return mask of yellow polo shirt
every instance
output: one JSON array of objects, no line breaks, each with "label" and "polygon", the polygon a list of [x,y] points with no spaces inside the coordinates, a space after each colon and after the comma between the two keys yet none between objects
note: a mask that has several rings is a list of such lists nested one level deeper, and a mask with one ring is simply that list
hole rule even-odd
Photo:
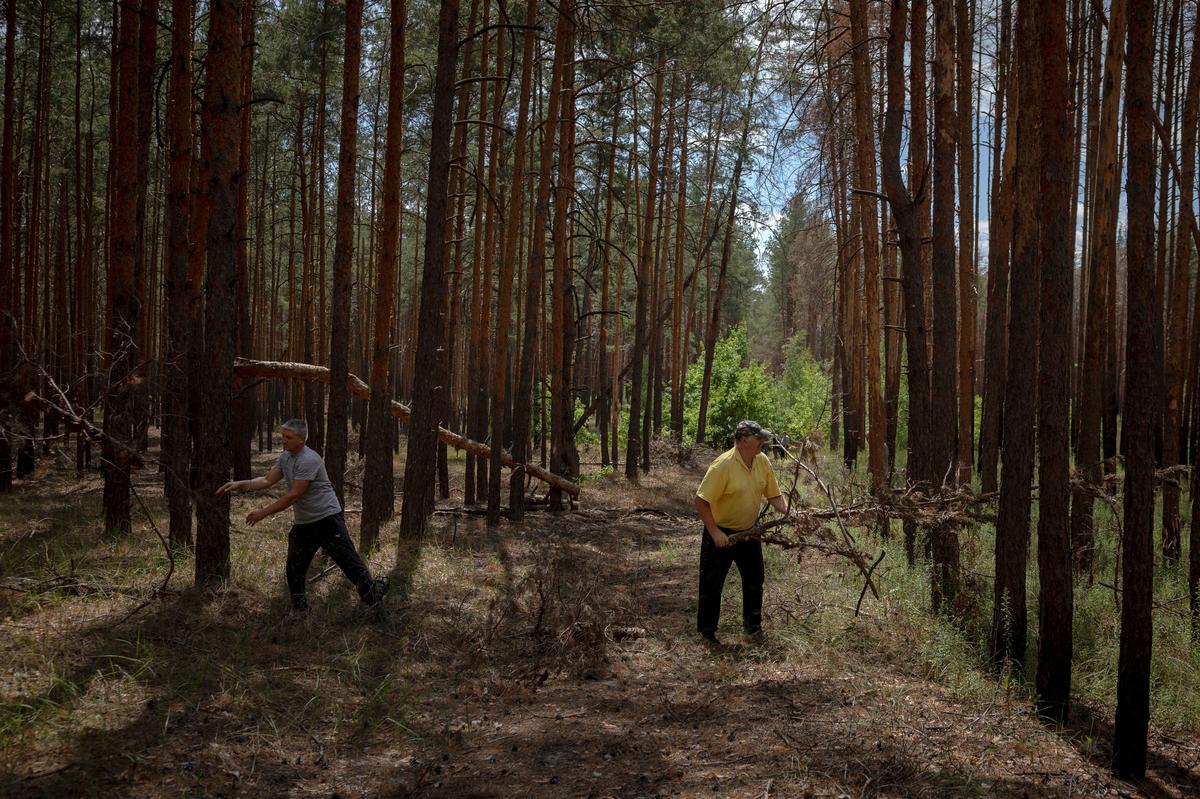
[{"label": "yellow polo shirt", "polygon": [[771,499],[781,494],[768,458],[762,453],[756,454],[751,467],[747,467],[735,447],[721,454],[710,465],[696,493],[710,504],[715,520],[719,526],[738,531],[751,528],[758,519],[763,499]]}]

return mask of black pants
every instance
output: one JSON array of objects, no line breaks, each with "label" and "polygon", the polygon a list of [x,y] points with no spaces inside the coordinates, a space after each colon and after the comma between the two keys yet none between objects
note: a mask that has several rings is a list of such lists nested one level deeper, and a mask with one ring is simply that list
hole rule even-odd
[{"label": "black pants", "polygon": [[318,549],[323,549],[356,587],[361,598],[366,601],[371,590],[372,580],[370,572],[357,552],[347,530],[343,513],[339,512],[314,522],[293,525],[289,533],[286,576],[293,606],[298,609],[307,608],[306,591],[306,574],[309,566]]},{"label": "black pants", "polygon": [[[743,603],[743,628],[748,633],[757,632],[761,626],[763,588],[765,571],[761,543],[758,539],[747,540],[722,548],[716,546],[708,532],[702,526],[699,578],[699,598],[697,616],[697,630],[701,633],[715,633],[718,625],[723,587],[731,564],[736,564],[742,581]],[[719,528],[728,535],[737,532],[726,528]]]}]

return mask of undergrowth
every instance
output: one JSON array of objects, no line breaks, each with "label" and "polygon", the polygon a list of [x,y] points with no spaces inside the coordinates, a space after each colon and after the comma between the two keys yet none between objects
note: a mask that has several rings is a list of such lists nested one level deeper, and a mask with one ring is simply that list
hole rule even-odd
[{"label": "undergrowth", "polygon": [[[894,522],[889,541],[857,529],[852,531],[862,546],[873,553],[887,551],[877,574],[883,598],[877,603],[868,595],[862,609],[881,623],[846,622],[845,613],[827,613],[788,629],[808,642],[837,640],[839,626],[855,629],[854,647],[888,653],[899,662],[908,662],[966,702],[985,702],[999,693],[1033,700],[1038,647],[1037,504],[1032,513],[1027,577],[1028,647],[1023,665],[1014,673],[997,674],[989,665],[988,644],[993,611],[994,526],[984,523],[959,532],[965,611],[954,618],[930,614],[929,563],[919,556],[916,564],[907,564],[899,522]],[[1072,700],[1110,718],[1115,710],[1120,631],[1120,587],[1119,530],[1110,508],[1098,502],[1095,511],[1096,553],[1094,574],[1074,577]],[[1187,601],[1187,541],[1179,566],[1164,566],[1160,555],[1155,565],[1154,618],[1151,683],[1151,722],[1166,731],[1200,734],[1200,648],[1192,639]],[[853,608],[863,583],[856,569],[839,563],[819,587],[827,603]],[[1161,555],[1161,513],[1156,509],[1155,551]],[[861,480],[861,473],[842,473],[839,465],[830,468],[843,480]],[[809,490],[809,503],[823,506],[825,501]],[[1187,502],[1182,505],[1184,530],[1188,522]]]}]

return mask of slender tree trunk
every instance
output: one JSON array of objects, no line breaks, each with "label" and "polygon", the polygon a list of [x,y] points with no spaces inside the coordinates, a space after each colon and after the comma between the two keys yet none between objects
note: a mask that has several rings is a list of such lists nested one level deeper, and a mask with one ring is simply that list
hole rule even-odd
[{"label": "slender tree trunk", "polygon": [[[488,333],[481,315],[490,308],[490,287],[481,278],[482,252],[490,252],[494,213],[490,205],[485,206],[482,199],[483,183],[476,179],[471,261],[471,302],[468,311],[471,321],[468,330],[466,351],[467,395],[467,418],[464,428],[475,440],[486,440],[488,415],[483,410],[487,405],[488,376],[484,348]],[[467,118],[470,112],[471,90],[469,71],[475,69],[479,77],[487,73],[488,45],[484,35],[478,61],[473,58],[474,42],[468,43],[463,53],[453,154],[457,168],[452,174],[455,228],[453,268],[457,271],[463,270],[462,255],[466,224],[467,171],[464,166],[467,158]],[[464,503],[473,504],[486,497],[487,466],[480,462],[478,472],[476,458],[468,452],[464,466]],[[496,133],[480,126],[476,140],[476,174],[483,174],[485,145],[490,133],[494,140]],[[487,113],[488,82],[481,81],[478,107],[480,119]],[[478,30],[480,1],[472,0],[468,30]],[[489,19],[490,3],[485,3],[483,25],[486,29]]]},{"label": "slender tree trunk", "polygon": [[224,582],[229,577],[229,495],[217,496],[216,489],[229,478],[232,465],[231,426],[234,343],[228,332],[235,329],[233,288],[236,280],[238,150],[242,96],[242,34],[238,0],[213,0],[210,6],[206,80],[202,118],[203,150],[209,173],[208,195],[211,205],[208,221],[205,284],[205,326],[199,478],[197,490],[196,584],[203,585]]},{"label": "slender tree trunk", "polygon": [[[951,0],[934,0],[937,57],[934,63],[935,113],[932,274],[934,303],[933,366],[931,384],[932,439],[931,445],[933,480],[955,480],[957,422],[956,387],[957,310],[955,289],[954,200],[956,118],[954,113],[953,78],[955,27]],[[933,565],[933,609],[951,609],[957,597],[959,574],[958,534],[948,526],[931,530]]]},{"label": "slender tree trunk", "polygon": [[676,235],[674,261],[674,288],[672,297],[671,382],[670,426],[673,441],[678,445],[682,442],[684,399],[683,373],[688,353],[683,327],[684,317],[683,293],[684,247],[686,229],[687,205],[689,113],[691,102],[692,80],[690,75],[686,78],[683,100],[683,114],[680,139],[678,193],[676,203]]},{"label": "slender tree trunk", "polygon": [[186,548],[192,545],[192,502],[189,483],[191,445],[188,428],[188,372],[189,302],[192,292],[189,285],[188,260],[189,198],[193,143],[192,122],[192,46],[193,0],[172,0],[172,39],[170,63],[170,94],[167,107],[168,177],[166,202],[167,258],[165,281],[167,313],[167,354],[163,366],[163,385],[165,393],[165,410],[162,431],[165,490],[170,516],[169,536],[173,548]]},{"label": "slender tree trunk", "polygon": [[994,493],[998,484],[998,466],[1007,366],[1008,327],[1009,259],[1014,201],[1018,107],[1017,102],[1017,81],[1013,79],[1011,52],[1011,0],[1003,0],[1000,24],[1000,45],[994,119],[992,206],[995,210],[989,233],[987,298],[983,394],[978,466],[982,491]]},{"label": "slender tree trunk", "polygon": [[371,398],[368,408],[366,458],[360,550],[371,552],[378,539],[381,525],[392,518],[394,511],[394,489],[392,447],[394,427],[387,398],[391,395],[388,371],[391,351],[393,318],[395,314],[396,292],[401,215],[401,160],[403,144],[407,0],[395,0],[391,9],[391,50],[388,69],[388,98],[382,183],[382,205],[379,229],[379,248],[375,271],[376,285],[370,378]]},{"label": "slender tree trunk", "polygon": [[[560,98],[566,54],[564,43],[566,20],[560,13],[557,20],[551,83],[546,108],[539,159],[538,192],[533,212],[529,264],[526,280],[523,319],[523,338],[517,391],[513,399],[514,416],[513,429],[513,458],[522,464],[531,457],[529,443],[532,424],[535,360],[539,339],[538,331],[543,292],[546,228],[549,210],[554,142],[559,126]],[[521,521],[524,511],[524,481],[516,473],[510,481],[509,509],[511,521]]]},{"label": "slender tree trunk", "polygon": [[421,540],[434,505],[435,474],[437,462],[437,427],[446,421],[448,408],[448,364],[443,352],[447,344],[447,278],[445,267],[445,240],[454,102],[453,86],[456,74],[459,0],[442,0],[439,13],[437,59],[434,81],[430,135],[431,141],[426,199],[426,222],[413,393],[412,420],[409,428],[403,490],[404,498],[399,534],[406,547]]},{"label": "slender tree trunk", "polygon": [[[1188,317],[1192,232],[1195,222],[1193,210],[1197,119],[1197,108],[1200,103],[1200,31],[1194,26],[1191,64],[1189,69],[1181,125],[1179,198],[1175,237],[1174,268],[1171,286],[1168,325],[1166,333],[1166,401],[1163,436],[1163,467],[1170,468],[1186,462],[1182,444],[1184,386],[1187,370]],[[1180,491],[1179,483],[1174,480],[1163,480],[1162,523],[1165,555],[1168,541],[1172,542],[1171,560],[1178,560],[1181,548],[1181,524],[1179,515]]]},{"label": "slender tree trunk", "polygon": [[1039,711],[1061,723],[1065,721],[1070,699],[1073,621],[1072,564],[1069,532],[1070,462],[1070,360],[1072,287],[1075,227],[1071,210],[1076,192],[1070,85],[1068,81],[1065,8],[1060,0],[1041,0],[1039,18],[1042,80],[1041,185],[1038,202],[1041,221],[1038,247],[1041,299],[1039,328],[1037,429],[1039,464],[1038,562],[1039,572],[1039,640],[1036,678]]},{"label": "slender tree trunk", "polygon": [[970,484],[973,464],[977,294],[977,271],[974,247],[975,229],[974,174],[974,112],[971,94],[974,59],[974,7],[969,12],[967,0],[955,0],[957,44],[957,110],[959,213],[958,236],[958,294],[960,325],[958,344],[958,441],[957,453],[958,481]]},{"label": "slender tree trunk", "polygon": [[[249,221],[249,185],[251,153],[251,126],[253,78],[253,66],[256,48],[254,36],[255,24],[255,0],[242,0],[242,101],[239,108],[239,158],[237,172],[236,284],[235,288],[237,352],[241,357],[254,357],[254,318],[250,304]],[[249,479],[251,475],[251,447],[255,425],[256,405],[254,392],[235,383],[236,391],[232,421],[233,469],[234,479]]]},{"label": "slender tree trunk", "polygon": [[[607,403],[611,408],[614,394],[610,376],[614,359],[609,349],[615,349],[609,340],[610,284],[613,245],[612,241],[614,190],[618,129],[620,120],[618,100],[613,103],[610,140],[608,154],[607,179],[604,184],[606,198],[603,239],[601,246],[602,277],[601,284],[601,314],[599,328],[597,383],[603,398],[607,399]],[[610,453],[610,436],[614,441],[618,435],[615,426],[610,424],[612,418],[608,408],[602,407],[597,410],[602,466],[608,466],[613,463]],[[621,323],[617,320],[612,323],[615,332]]]},{"label": "slender tree trunk", "polygon": [[[933,324],[931,223],[932,179],[929,156],[928,88],[928,40],[927,36],[928,14],[928,0],[912,0],[912,39],[910,55],[911,97],[910,172],[916,208],[923,284],[925,293],[924,309],[926,314],[925,327],[930,333],[926,342],[928,349],[926,357],[932,381]],[[932,469],[932,460],[927,466]]]},{"label": "slender tree trunk", "polygon": [[1153,7],[1150,3],[1130,2],[1128,12],[1126,97],[1128,162],[1127,201],[1129,220],[1128,307],[1124,431],[1126,462],[1122,573],[1121,637],[1118,667],[1117,704],[1114,733],[1114,771],[1121,777],[1142,779],[1146,766],[1151,654],[1152,645],[1154,469],[1153,439],[1155,368],[1154,360],[1155,276],[1151,255],[1154,241],[1153,195],[1154,191],[1152,132]]},{"label": "slender tree trunk", "polygon": [[[1180,367],[1190,371],[1189,399],[1184,401],[1184,409],[1191,409],[1189,429],[1190,436],[1183,436],[1181,440],[1191,439],[1192,476],[1189,486],[1191,515],[1189,535],[1189,599],[1193,641],[1200,641],[1200,470],[1197,463],[1196,441],[1197,429],[1197,368],[1200,351],[1196,336],[1200,335],[1200,320],[1194,317],[1200,313],[1200,300],[1194,301],[1191,333],[1187,329],[1187,295],[1181,300],[1182,310],[1180,328],[1175,335],[1192,343],[1190,353],[1180,353],[1181,360],[1185,358],[1189,363]],[[1196,152],[1197,127],[1200,115],[1200,25],[1194,23],[1191,55],[1182,124],[1183,130],[1181,151],[1184,162],[1180,191],[1179,216],[1181,228],[1177,238],[1176,275],[1177,291],[1186,293],[1191,255],[1191,238],[1184,231],[1195,228],[1196,220],[1192,204],[1195,193],[1195,169],[1192,154]],[[1181,451],[1181,462],[1187,459],[1188,449]],[[1195,289],[1200,295],[1200,282]]]},{"label": "slender tree trunk", "polygon": [[[658,182],[660,136],[664,101],[664,76],[667,56],[663,53],[657,63],[653,108],[651,116],[648,171],[646,181],[646,204],[643,210],[642,234],[639,238],[638,262],[635,274],[636,288],[634,338],[631,360],[632,367],[629,419],[626,444],[625,478],[633,482],[638,481],[642,441],[642,419],[644,364],[647,346],[650,285],[653,276],[654,229]],[[702,394],[699,429],[703,432],[706,401]]]},{"label": "slender tree trunk", "polygon": [[[137,131],[137,203],[136,207],[135,284],[140,306],[137,329],[138,347],[148,362],[153,358],[149,340],[155,321],[147,287],[153,263],[148,259],[148,234],[151,227],[147,217],[147,198],[150,180],[150,142],[152,134],[152,115],[155,103],[154,78],[157,38],[157,0],[142,0],[139,16],[138,82],[140,87],[136,121]],[[136,447],[144,450],[149,414],[148,388],[143,388],[138,395],[138,407],[136,415]]]},{"label": "slender tree trunk", "polygon": [[1011,290],[1007,376],[1003,420],[1004,455],[996,533],[994,599],[990,654],[995,665],[1024,662],[1027,639],[1026,572],[1034,449],[1034,421],[1036,398],[1031,389],[1037,373],[1037,332],[1039,313],[1037,258],[1042,132],[1040,21],[1034,8],[1027,2],[1018,2],[1017,14],[1018,109],[1017,162],[1014,188],[1016,197],[1011,270]]},{"label": "slender tree trunk", "polygon": [[[493,344],[496,348],[491,365],[491,413],[493,431],[505,429],[504,419],[508,389],[510,323],[513,300],[512,287],[518,246],[523,226],[525,175],[529,134],[529,112],[535,51],[532,28],[537,24],[538,0],[531,0],[527,5],[526,28],[522,35],[523,50],[516,134],[513,155],[513,173],[507,209],[501,256],[496,322]],[[501,446],[494,440],[488,473],[488,525],[499,524],[501,497]],[[513,486],[523,494],[524,477],[516,469],[511,478]]]},{"label": "slender tree trunk", "polygon": [[345,38],[337,193],[330,338],[330,362],[331,376],[326,443],[324,459],[333,489],[344,506],[344,483],[346,454],[348,439],[349,395],[345,384],[349,370],[349,340],[351,300],[351,267],[354,255],[355,184],[357,160],[359,89],[362,47],[361,31],[363,8],[363,0],[347,0],[345,11]]},{"label": "slender tree trunk", "polygon": [[[572,363],[575,335],[573,283],[571,276],[568,211],[574,200],[574,158],[575,108],[574,76],[575,0],[563,0],[559,5],[562,33],[561,44],[566,50],[563,56],[564,71],[561,95],[558,178],[555,188],[551,298],[553,343],[551,349],[551,472],[570,478],[577,478],[579,471],[579,456],[574,440],[573,426]],[[561,509],[562,490],[552,487],[548,494],[551,510]]]},{"label": "slender tree trunk", "polygon": [[[0,279],[4,282],[5,290],[0,292],[0,379],[8,380],[13,362],[16,330],[11,317],[19,311],[19,297],[13,292],[19,283],[14,255],[14,203],[16,168],[14,157],[14,125],[16,4],[18,0],[7,0],[5,14],[5,57],[4,61],[3,136],[0,146]],[[7,433],[0,430],[0,494],[12,491],[12,446]]]},{"label": "slender tree trunk", "polygon": [[[924,354],[927,350],[927,334],[924,304],[925,296],[920,258],[920,235],[917,220],[917,207],[903,177],[900,160],[904,105],[904,46],[907,6],[906,0],[895,0],[892,5],[886,58],[887,96],[884,130],[881,142],[881,159],[883,183],[897,226],[905,308],[905,336],[908,355],[909,435],[908,481],[914,485],[927,487],[930,432],[930,400],[927,364]],[[909,563],[914,559],[915,528],[906,529],[906,546]]]},{"label": "slender tree trunk", "polygon": [[1117,121],[1120,96],[1121,69],[1124,52],[1126,0],[1113,0],[1102,87],[1103,92],[1097,136],[1096,153],[1097,161],[1089,255],[1085,323],[1086,329],[1080,385],[1080,410],[1077,463],[1089,485],[1079,487],[1072,498],[1071,539],[1076,561],[1081,570],[1090,570],[1094,561],[1093,492],[1104,476],[1101,458],[1101,419],[1103,407],[1104,343],[1108,319],[1105,309],[1109,284],[1108,271],[1115,268],[1115,256],[1119,194],[1117,165],[1118,135]]},{"label": "slender tree trunk", "polygon": [[850,11],[853,51],[857,177],[858,189],[855,197],[861,229],[863,276],[863,310],[866,316],[865,332],[869,470],[873,489],[881,493],[886,484],[887,462],[885,451],[886,416],[881,391],[881,373],[880,352],[881,332],[879,315],[880,297],[880,266],[879,217],[875,197],[877,189],[875,149],[872,124],[873,94],[867,21],[866,0],[851,0]]},{"label": "slender tree trunk", "polygon": [[[135,276],[137,177],[137,132],[134,126],[116,126],[113,132],[112,162],[115,182],[112,206],[112,231],[107,283],[109,299],[109,358],[104,431],[117,441],[133,447],[137,440],[135,379],[140,357],[136,339],[138,306]],[[117,115],[126,119],[135,117],[139,99],[137,60],[139,22],[138,7],[130,3],[121,7],[119,37],[114,53],[117,70]],[[131,529],[131,485],[128,464],[106,458],[104,472],[105,532],[111,534],[128,534]],[[36,223],[31,226],[31,236],[36,239]],[[29,326],[31,313],[26,311],[25,324]]]}]

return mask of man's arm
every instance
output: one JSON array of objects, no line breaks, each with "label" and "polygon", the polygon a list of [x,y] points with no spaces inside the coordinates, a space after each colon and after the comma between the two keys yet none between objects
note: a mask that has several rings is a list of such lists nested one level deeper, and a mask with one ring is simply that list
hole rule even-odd
[{"label": "man's arm", "polygon": [[276,484],[283,476],[278,466],[273,466],[265,476],[248,480],[227,482],[217,489],[216,495],[264,490]]},{"label": "man's arm", "polygon": [[796,515],[790,509],[787,501],[782,494],[781,494],[767,500],[768,504],[783,516],[792,516]]},{"label": "man's arm", "polygon": [[716,546],[721,547],[727,547],[730,543],[729,538],[719,527],[716,522],[709,502],[698,495],[695,498],[695,504],[707,531]]},{"label": "man's arm", "polygon": [[247,524],[252,526],[266,517],[285,510],[295,504],[308,487],[311,481],[297,479],[292,481],[292,488],[284,495],[266,507],[253,510],[248,513],[246,517]]}]

